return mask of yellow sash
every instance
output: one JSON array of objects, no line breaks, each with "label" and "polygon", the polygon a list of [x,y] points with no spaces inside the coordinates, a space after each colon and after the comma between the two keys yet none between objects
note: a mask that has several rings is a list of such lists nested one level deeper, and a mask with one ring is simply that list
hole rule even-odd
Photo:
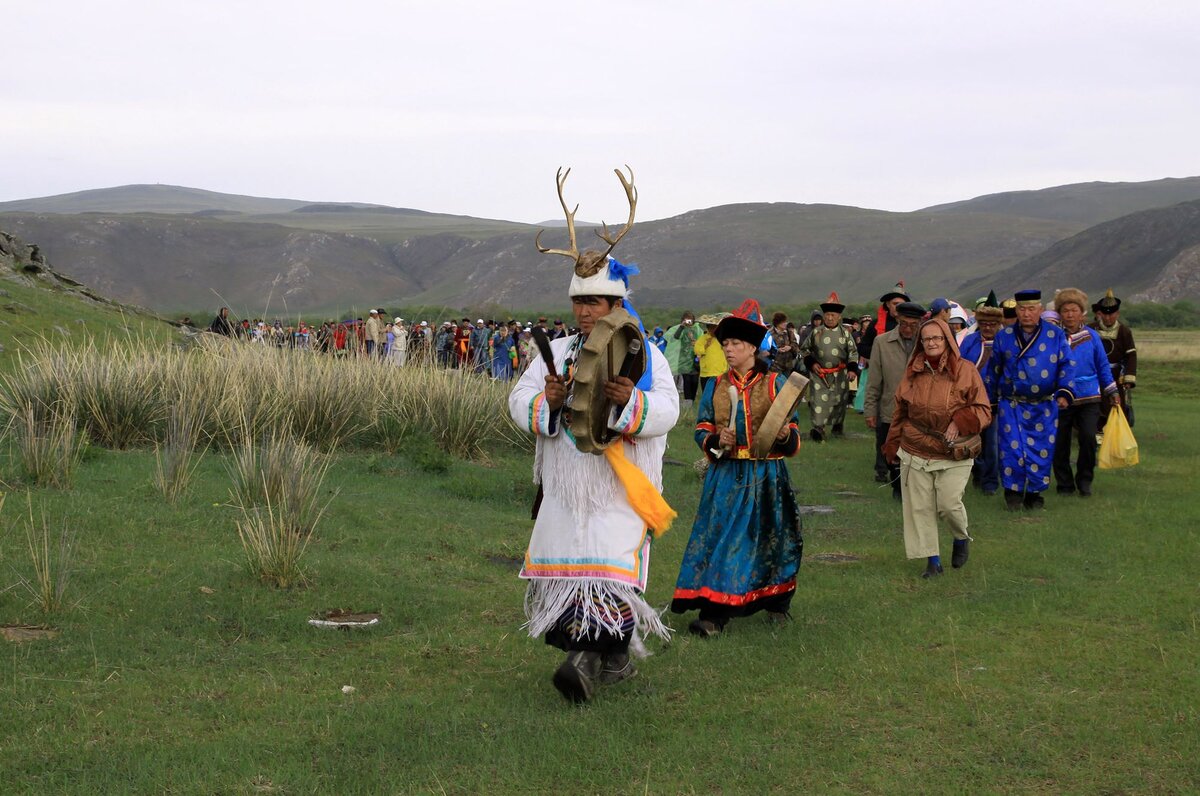
[{"label": "yellow sash", "polygon": [[635,465],[625,458],[622,442],[618,440],[604,449],[604,454],[625,491],[628,500],[635,512],[647,525],[656,539],[668,530],[677,513],[668,504],[646,475]]}]

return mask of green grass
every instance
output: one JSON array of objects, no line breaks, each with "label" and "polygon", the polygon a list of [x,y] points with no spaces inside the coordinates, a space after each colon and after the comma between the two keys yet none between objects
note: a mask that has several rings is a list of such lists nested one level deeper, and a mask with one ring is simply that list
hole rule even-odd
[{"label": "green grass", "polygon": [[[917,578],[923,564],[904,560],[898,506],[871,481],[871,443],[864,434],[839,444],[806,445],[791,467],[801,504],[833,504],[836,514],[805,517],[805,554],[790,627],[776,632],[760,617],[736,621],[725,637],[704,643],[682,633],[640,665],[640,675],[579,709],[566,704],[548,682],[560,654],[521,632],[523,584],[514,575],[530,529],[530,456],[494,449],[486,464],[431,459],[417,446],[391,456],[369,450],[337,455],[324,485],[333,500],[304,561],[313,579],[307,588],[279,592],[255,581],[242,559],[223,454],[204,457],[190,491],[171,507],[152,488],[153,452],[90,449],[70,491],[32,490],[49,523],[75,522],[79,539],[68,612],[43,618],[17,589],[0,592],[0,622],[51,623],[63,632],[54,640],[0,645],[0,780],[6,793],[505,793],[1024,792],[1189,793],[1200,776],[1200,612],[1196,600],[1199,507],[1193,494],[1200,426],[1190,395],[1200,393],[1200,377],[1188,366],[1146,365],[1141,375],[1137,428],[1143,463],[1128,472],[1100,472],[1091,501],[1048,498],[1044,514],[1013,516],[973,491],[967,498],[975,542],[969,566],[930,583]],[[683,424],[672,434],[664,487],[681,520],[654,548],[649,599],[658,606],[668,602],[699,494],[690,432]],[[32,569],[17,519],[25,500],[10,500],[0,519],[0,591]],[[304,620],[333,607],[382,613],[380,628],[349,632],[313,629]],[[858,563],[820,563],[824,553],[851,554]],[[0,472],[16,489],[14,465],[0,460]]]},{"label": "green grass", "polygon": [[113,305],[102,304],[82,299],[78,294],[37,284],[30,284],[17,277],[0,279],[0,371],[16,367],[19,352],[45,340],[70,345],[109,338],[125,340],[134,338],[161,343],[174,339],[177,334],[170,325],[154,317],[131,308],[126,312]]}]

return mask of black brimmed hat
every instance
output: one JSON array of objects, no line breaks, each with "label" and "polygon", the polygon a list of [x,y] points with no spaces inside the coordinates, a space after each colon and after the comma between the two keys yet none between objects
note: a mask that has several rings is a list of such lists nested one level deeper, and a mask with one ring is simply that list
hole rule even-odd
[{"label": "black brimmed hat", "polygon": [[885,304],[895,298],[901,298],[906,302],[911,300],[905,289],[903,279],[895,285],[893,289],[880,297],[880,303]]},{"label": "black brimmed hat", "polygon": [[762,343],[768,331],[767,327],[745,318],[734,315],[730,315],[721,320],[714,331],[714,335],[719,342],[723,343],[728,339],[738,339],[752,344],[757,347]]},{"label": "black brimmed hat", "polygon": [[828,312],[835,312],[840,314],[845,310],[845,305],[841,303],[835,290],[831,293],[826,301],[819,306],[823,313]]},{"label": "black brimmed hat", "polygon": [[1106,292],[1105,296],[1092,305],[1093,312],[1114,312],[1120,309],[1121,300],[1115,296],[1113,291],[1110,287]]}]

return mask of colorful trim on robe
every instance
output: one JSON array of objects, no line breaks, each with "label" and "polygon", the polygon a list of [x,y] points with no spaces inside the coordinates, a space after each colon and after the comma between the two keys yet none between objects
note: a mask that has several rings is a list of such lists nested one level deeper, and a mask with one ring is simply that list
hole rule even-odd
[{"label": "colorful trim on robe", "polygon": [[730,594],[717,591],[705,586],[698,589],[685,589],[677,588],[674,593],[674,600],[681,600],[704,599],[714,603],[739,607],[764,599],[794,591],[796,587],[796,581],[794,577],[789,581],[760,588],[744,594]]},{"label": "colorful trim on robe", "polygon": [[531,400],[527,422],[529,431],[542,436],[552,436],[554,432],[553,418],[555,413],[551,411],[546,400],[544,392],[540,392]]},{"label": "colorful trim on robe", "polygon": [[635,388],[624,409],[618,417],[609,427],[623,436],[635,436],[640,433],[645,423],[647,405],[645,392]]},{"label": "colorful trim on robe", "polygon": [[632,567],[620,560],[599,558],[532,558],[527,550],[520,577],[526,579],[553,578],[599,578],[627,583],[640,589],[644,588],[648,569],[651,540],[646,528]]}]

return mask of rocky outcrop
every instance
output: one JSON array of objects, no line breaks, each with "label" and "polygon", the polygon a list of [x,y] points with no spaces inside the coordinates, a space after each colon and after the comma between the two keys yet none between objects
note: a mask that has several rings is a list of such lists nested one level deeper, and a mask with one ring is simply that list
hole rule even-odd
[{"label": "rocky outcrop", "polygon": [[1186,249],[1181,252],[1169,262],[1153,285],[1144,291],[1132,294],[1130,300],[1136,302],[1147,301],[1159,303],[1170,303],[1184,299],[1194,299],[1200,296],[1200,244]]},{"label": "rocky outcrop", "polygon": [[1200,246],[1200,200],[1138,212],[1098,225],[1059,242],[1037,255],[984,279],[966,283],[960,293],[967,295],[984,295],[990,287],[1006,293],[1027,286],[1041,288],[1044,292],[1071,286],[1080,288],[1092,295],[1101,295],[1109,288],[1132,299],[1157,301],[1200,298],[1200,282],[1195,273],[1195,249]]},{"label": "rocky outcrop", "polygon": [[101,295],[82,283],[60,273],[51,266],[38,245],[26,243],[8,232],[0,231],[0,279],[19,282],[73,295],[83,301],[124,311],[156,317],[152,312],[143,308],[120,303]]}]

